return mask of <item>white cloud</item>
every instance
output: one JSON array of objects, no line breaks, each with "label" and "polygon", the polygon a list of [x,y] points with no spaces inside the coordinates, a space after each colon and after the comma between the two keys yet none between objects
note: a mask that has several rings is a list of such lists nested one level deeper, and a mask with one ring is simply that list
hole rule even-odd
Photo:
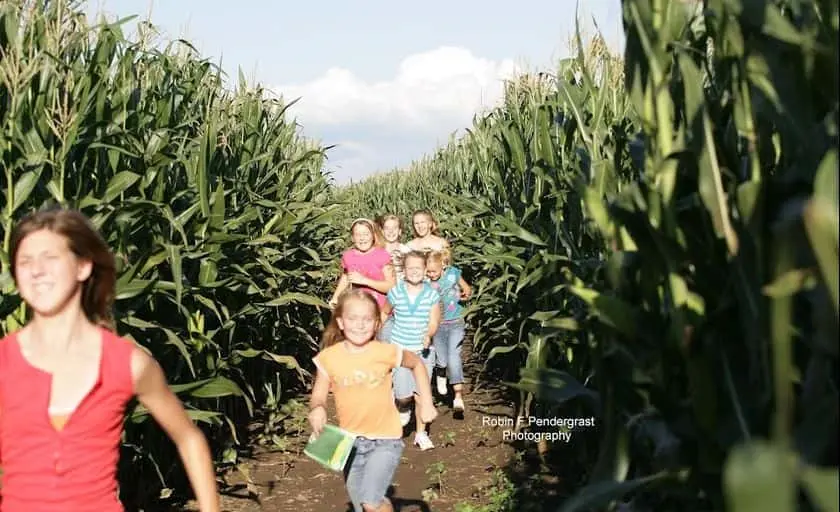
[{"label": "white cloud", "polygon": [[308,83],[284,85],[272,88],[287,99],[301,98],[289,111],[304,127],[304,134],[320,139],[324,144],[340,144],[330,154],[329,167],[339,183],[402,165],[433,151],[438,144],[445,142],[451,132],[470,126],[474,113],[497,103],[503,91],[503,80],[522,70],[513,60],[494,61],[475,56],[467,49],[456,47],[441,47],[431,51],[408,56],[400,64],[392,80],[377,82],[367,82],[345,68],[331,68],[320,77]]}]

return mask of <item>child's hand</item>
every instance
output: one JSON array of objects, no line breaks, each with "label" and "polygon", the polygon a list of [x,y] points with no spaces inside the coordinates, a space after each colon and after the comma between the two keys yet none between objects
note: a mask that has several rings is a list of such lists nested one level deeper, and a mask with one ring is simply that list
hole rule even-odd
[{"label": "child's hand", "polygon": [[322,431],[327,420],[326,409],[322,406],[318,406],[310,411],[308,418],[311,427],[315,436],[319,436]]},{"label": "child's hand", "polygon": [[360,285],[367,285],[368,280],[365,276],[358,272],[354,271],[347,274],[349,283]]},{"label": "child's hand", "polygon": [[432,423],[436,418],[438,414],[436,409],[430,397],[428,397],[420,400],[417,405],[419,409],[418,411],[421,422],[428,424]]},{"label": "child's hand", "polygon": [[432,337],[427,335],[424,340],[423,343],[424,350],[425,350],[429,349],[432,344]]},{"label": "child's hand", "polygon": [[338,303],[338,302],[337,298],[334,297],[330,299],[330,300],[328,303],[330,309],[333,310],[337,307]]},{"label": "child's hand", "polygon": [[468,287],[462,287],[461,290],[460,297],[462,300],[466,300],[470,298],[472,292],[471,288],[467,286]]}]

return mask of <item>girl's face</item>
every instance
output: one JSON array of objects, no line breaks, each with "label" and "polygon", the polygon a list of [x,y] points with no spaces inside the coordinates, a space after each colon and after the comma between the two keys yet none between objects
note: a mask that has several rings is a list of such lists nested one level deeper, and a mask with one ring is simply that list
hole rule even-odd
[{"label": "girl's face", "polygon": [[342,314],[337,319],[338,326],[342,331],[346,340],[356,346],[362,346],[373,339],[378,320],[375,309],[372,304],[364,300],[356,298],[351,298],[343,305]]},{"label": "girl's face", "polygon": [[374,243],[374,234],[366,224],[358,223],[353,227],[352,234],[352,240],[356,249],[357,249],[361,252],[366,252],[372,248]]},{"label": "girl's face", "polygon": [[414,216],[412,220],[414,229],[418,237],[424,237],[430,234],[433,226],[432,219],[427,216],[427,215],[422,214]]},{"label": "girl's face", "polygon": [[426,275],[430,280],[435,281],[439,280],[442,274],[443,269],[443,265],[440,261],[432,260],[431,259],[427,262],[426,269]]},{"label": "girl's face", "polygon": [[43,228],[30,234],[21,241],[16,256],[16,266],[15,279],[22,299],[38,314],[44,316],[51,316],[61,312],[75,295],[80,292],[81,283],[91,275],[92,263],[80,259],[71,251],[65,236]]},{"label": "girl's face", "polygon": [[384,223],[383,228],[383,233],[386,241],[390,243],[394,243],[398,241],[401,234],[401,230],[399,226],[399,221],[395,219],[389,219]]},{"label": "girl's face", "polygon": [[404,280],[411,284],[417,284],[421,283],[426,273],[426,266],[423,260],[420,258],[411,256],[413,257],[406,257],[403,262]]}]

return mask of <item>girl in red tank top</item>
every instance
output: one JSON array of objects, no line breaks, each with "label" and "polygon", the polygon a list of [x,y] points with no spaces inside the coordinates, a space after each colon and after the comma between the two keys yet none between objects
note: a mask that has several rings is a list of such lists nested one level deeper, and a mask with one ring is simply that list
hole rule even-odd
[{"label": "girl in red tank top", "polygon": [[115,295],[116,270],[113,254],[89,220],[77,211],[58,209],[36,213],[23,219],[11,234],[10,254],[11,274],[32,318],[24,327],[0,340],[0,466],[3,470],[0,491],[0,512],[30,512],[74,511],[123,512],[117,493],[116,472],[123,421],[127,402],[136,396],[174,441],[181,456],[202,512],[218,512],[219,502],[212,461],[205,437],[189,418],[178,398],[170,391],[160,365],[144,351],[103,326],[111,323],[110,309]]}]

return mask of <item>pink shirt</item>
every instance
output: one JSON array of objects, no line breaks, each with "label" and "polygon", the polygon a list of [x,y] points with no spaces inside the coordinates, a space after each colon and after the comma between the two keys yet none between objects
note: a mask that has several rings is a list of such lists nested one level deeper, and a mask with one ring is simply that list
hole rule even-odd
[{"label": "pink shirt", "polygon": [[[341,259],[342,267],[345,272],[358,272],[370,279],[381,281],[385,279],[384,270],[385,266],[391,263],[391,255],[383,248],[375,247],[364,254],[353,248],[349,249],[343,253]],[[386,298],[384,294],[369,287],[361,287],[375,298],[380,307],[384,304]]]},{"label": "pink shirt", "polygon": [[71,415],[61,430],[55,430],[48,413],[52,376],[32,366],[23,356],[15,333],[0,340],[0,465],[3,471],[0,492],[0,512],[34,511],[43,512],[63,511],[120,512],[124,510],[118,498],[116,474],[126,404],[134,395],[131,362],[134,343],[102,328],[102,352],[98,379],[92,390]]}]

